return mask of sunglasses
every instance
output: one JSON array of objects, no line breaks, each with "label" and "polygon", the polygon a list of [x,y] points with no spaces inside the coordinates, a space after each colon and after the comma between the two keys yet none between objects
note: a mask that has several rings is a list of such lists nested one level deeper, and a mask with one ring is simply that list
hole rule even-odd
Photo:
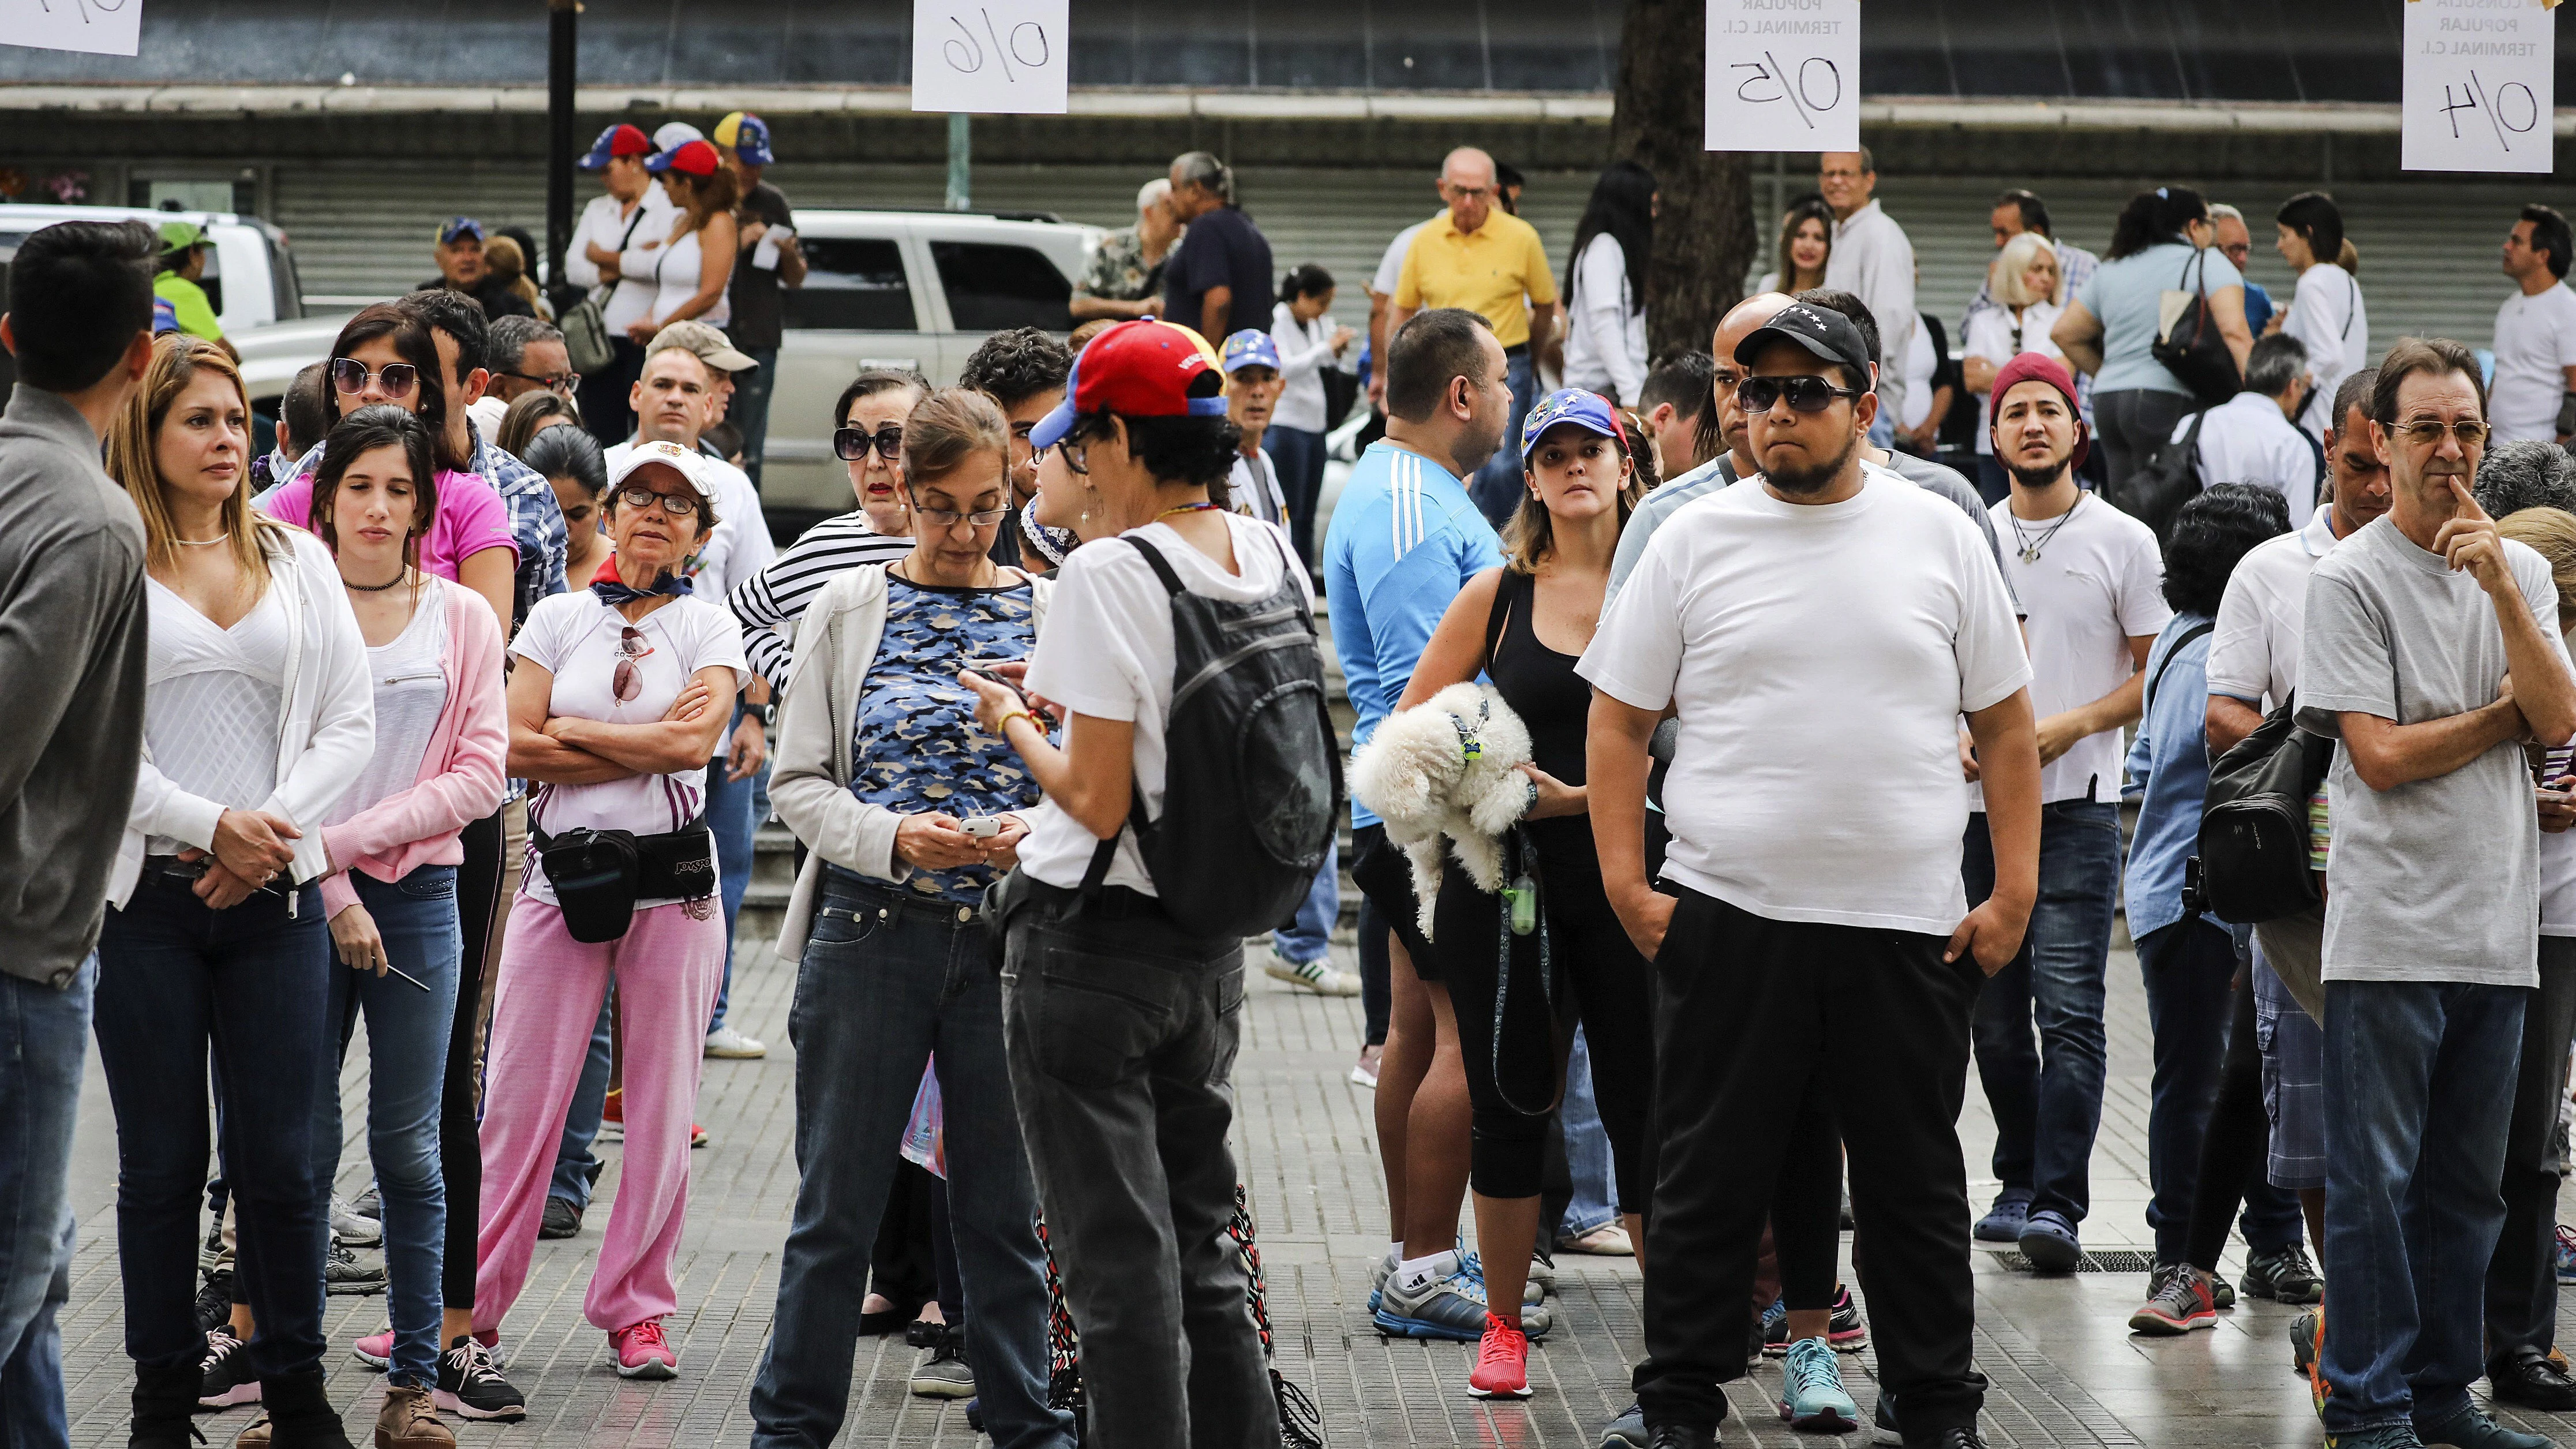
[{"label": "sunglasses", "polygon": [[1795,411],[1808,414],[1823,413],[1837,398],[1856,399],[1861,395],[1858,389],[1836,386],[1823,377],[1815,375],[1745,377],[1735,385],[1737,403],[1748,414],[1767,412],[1784,396]]},{"label": "sunglasses", "polygon": [[568,394],[578,389],[583,375],[578,372],[568,372],[539,376],[512,371],[502,374],[513,379],[528,381],[560,394]]},{"label": "sunglasses", "polygon": [[399,398],[409,395],[419,383],[419,373],[416,367],[407,363],[388,364],[380,370],[371,371],[362,361],[346,357],[335,359],[331,364],[329,374],[336,390],[345,395],[355,396],[367,391],[371,378],[386,397]]},{"label": "sunglasses", "polygon": [[639,509],[659,504],[666,516],[676,519],[692,517],[700,507],[696,499],[684,495],[660,493],[640,486],[629,486],[618,491],[618,500],[625,505]]},{"label": "sunglasses", "polygon": [[640,694],[641,678],[637,661],[652,654],[654,650],[644,635],[633,626],[621,627],[617,651],[619,658],[612,677],[613,696],[620,704],[631,702]]},{"label": "sunglasses", "polygon": [[891,461],[900,461],[904,433],[899,425],[889,424],[871,435],[866,429],[845,426],[834,431],[833,440],[835,454],[846,463],[864,460],[872,446],[881,457]]},{"label": "sunglasses", "polygon": [[2446,433],[2454,436],[2463,450],[2481,446],[2488,439],[2491,430],[2487,424],[2476,420],[2464,420],[2448,424],[2436,419],[2420,419],[2398,425],[2392,431],[2417,448],[2437,447]]}]

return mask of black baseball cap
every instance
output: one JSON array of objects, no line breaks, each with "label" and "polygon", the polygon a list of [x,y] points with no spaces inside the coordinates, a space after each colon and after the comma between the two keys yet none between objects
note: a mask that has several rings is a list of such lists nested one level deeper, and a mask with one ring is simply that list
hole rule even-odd
[{"label": "black baseball cap", "polygon": [[1794,300],[1744,339],[1735,351],[1734,361],[1749,367],[1773,341],[1785,340],[1793,342],[1823,361],[1847,365],[1865,377],[1871,372],[1867,346],[1856,324],[1841,312]]}]

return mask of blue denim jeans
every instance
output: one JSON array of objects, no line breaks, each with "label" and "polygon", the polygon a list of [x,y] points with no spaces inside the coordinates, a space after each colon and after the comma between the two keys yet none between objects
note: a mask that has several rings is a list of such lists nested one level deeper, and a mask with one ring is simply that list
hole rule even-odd
[{"label": "blue denim jeans", "polygon": [[1596,1104],[1585,1033],[1576,1026],[1566,1068],[1560,1118],[1573,1192],[1556,1232],[1563,1237],[1577,1237],[1619,1220],[1611,1145]]},{"label": "blue denim jeans", "polygon": [[[2234,935],[2208,918],[2188,918],[2152,931],[2136,942],[2152,1032],[2153,1068],[2148,1134],[2151,1199],[2145,1212],[2160,1263],[2185,1259],[2202,1149],[2228,1048],[2239,957]],[[2253,1253],[2270,1253],[2300,1241],[2301,1223],[2296,1197],[2264,1181],[2247,1184],[2240,1224]]]},{"label": "blue denim jeans", "polygon": [[2482,1310],[2486,1273],[2506,1215],[2500,1187],[2529,990],[2488,984],[2326,981],[2325,1043],[2327,1179],[2323,1265],[2333,1301],[2319,1369],[2331,1387],[2322,1412],[2329,1436],[2404,1422],[2436,1423],[2457,1411],[2484,1370]]},{"label": "blue denim jeans", "polygon": [[207,1090],[210,1045],[222,1120],[221,1167],[237,1207],[237,1292],[253,1310],[261,1330],[249,1346],[250,1367],[265,1381],[317,1367],[322,1354],[323,1269],[328,1226],[313,1137],[321,1097],[335,1090],[336,1039],[327,1014],[333,966],[318,885],[283,896],[263,890],[225,911],[207,908],[183,877],[158,868],[149,863],[124,908],[108,909],[100,938],[94,1029],[118,1126],[118,1239],[126,1353],[142,1368],[195,1366],[206,1351],[194,1314],[199,1208],[208,1159]]},{"label": "blue denim jeans", "polygon": [[69,1266],[76,1235],[66,1184],[98,970],[93,956],[65,987],[0,974],[0,1229],[0,1368],[0,1449],[60,1449],[68,1443],[57,1312],[69,1295]]},{"label": "blue denim jeans", "polygon": [[567,1201],[580,1210],[586,1210],[594,1184],[603,1166],[592,1149],[602,1127],[605,1101],[614,1062],[612,1031],[616,1000],[613,980],[605,998],[567,1117],[549,1195]]},{"label": "blue denim jeans", "polygon": [[1273,931],[1274,946],[1280,955],[1299,964],[1322,959],[1328,954],[1330,934],[1338,918],[1340,866],[1337,843],[1331,846],[1290,927]]},{"label": "blue denim jeans", "polygon": [[1527,494],[1521,462],[1520,435],[1524,419],[1535,403],[1532,361],[1526,346],[1509,354],[1507,376],[1512,398],[1506,430],[1501,445],[1470,482],[1473,501],[1498,531],[1506,524]]},{"label": "blue denim jeans", "polygon": [[[2089,1158],[2099,1125],[2106,1069],[2105,976],[2122,862],[2116,804],[2070,799],[2043,805],[2038,894],[2023,946],[2013,961],[1990,979],[1979,998],[1974,1026],[1975,1059],[1998,1129],[1991,1167],[2004,1186],[2033,1191],[2032,1211],[2053,1210],[2080,1224],[2089,1210]],[[1972,814],[1964,841],[1963,874],[1971,906],[1993,893],[1994,863],[1984,813]]]},{"label": "blue denim jeans", "polygon": [[[420,866],[397,883],[384,883],[353,869],[348,876],[384,942],[389,962],[429,986],[427,993],[393,975],[351,969],[333,958],[328,1019],[337,1026],[342,1055],[362,1013],[368,1036],[368,1146],[382,1206],[390,1324],[395,1336],[388,1376],[390,1384],[434,1387],[441,1348],[442,1273],[447,1207],[440,1157],[440,1111],[462,951],[454,866]],[[341,1106],[336,1092],[325,1092],[314,1122],[315,1174],[326,1198],[338,1165],[342,1138]]]},{"label": "blue denim jeans", "polygon": [[1274,426],[1268,429],[1262,442],[1275,463],[1286,498],[1291,539],[1300,559],[1312,567],[1318,560],[1314,545],[1314,526],[1328,452],[1327,432]]},{"label": "blue denim jeans", "polygon": [[757,366],[733,376],[734,391],[726,418],[738,427],[743,439],[744,470],[757,491],[761,484],[768,417],[776,380],[778,349],[774,348],[743,349]]},{"label": "blue denim jeans", "polygon": [[763,810],[755,811],[755,799],[765,802],[766,763],[750,777],[740,781],[727,780],[724,759],[720,755],[707,767],[704,818],[714,838],[720,871],[720,891],[725,923],[726,948],[724,973],[708,1028],[710,1034],[725,1024],[734,962],[734,927],[754,869],[754,834]]},{"label": "blue denim jeans", "polygon": [[965,1331],[984,1422],[998,1449],[1070,1449],[1072,1421],[1046,1404],[1050,1370],[1045,1259],[1036,1235],[1037,1198],[1021,1137],[1004,1045],[1001,992],[988,931],[965,907],[866,882],[839,867],[827,867],[792,1009],[799,1189],[782,1258],[774,1326],[749,1399],[757,1449],[827,1449],[845,1420],[870,1257],[898,1161],[897,1149],[927,1063],[935,1057],[943,1103],[951,1221],[965,1300]]}]

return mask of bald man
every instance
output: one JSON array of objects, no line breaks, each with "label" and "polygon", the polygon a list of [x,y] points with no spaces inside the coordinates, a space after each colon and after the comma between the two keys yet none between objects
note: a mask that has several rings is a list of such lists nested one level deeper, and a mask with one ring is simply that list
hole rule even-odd
[{"label": "bald man", "polygon": [[[1463,308],[1485,316],[1505,351],[1513,400],[1506,438],[1515,438],[1533,399],[1533,358],[1547,351],[1558,295],[1542,242],[1532,226],[1501,208],[1494,160],[1480,149],[1461,146],[1445,159],[1438,188],[1449,210],[1424,226],[1408,251],[1399,276],[1389,328],[1390,337],[1417,311],[1445,307]],[[1517,507],[1523,491],[1518,453],[1509,448],[1498,451],[1472,481],[1471,496],[1498,530]]]}]

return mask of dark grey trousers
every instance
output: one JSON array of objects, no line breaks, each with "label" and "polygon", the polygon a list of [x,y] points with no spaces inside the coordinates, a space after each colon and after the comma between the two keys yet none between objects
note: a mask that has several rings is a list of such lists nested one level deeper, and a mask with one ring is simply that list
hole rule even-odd
[{"label": "dark grey trousers", "polygon": [[2555,1274],[2556,1212],[2562,1162],[2558,1125],[2567,1096],[2571,1037],[2576,1037],[2576,938],[2544,936],[2539,941],[2540,983],[2525,1010],[2522,1047],[2501,1185],[2506,1205],[2506,1220],[2488,1270],[2485,1303],[2488,1359],[2495,1362],[2526,1346],[2546,1352],[2553,1346],[2559,1290]]}]

